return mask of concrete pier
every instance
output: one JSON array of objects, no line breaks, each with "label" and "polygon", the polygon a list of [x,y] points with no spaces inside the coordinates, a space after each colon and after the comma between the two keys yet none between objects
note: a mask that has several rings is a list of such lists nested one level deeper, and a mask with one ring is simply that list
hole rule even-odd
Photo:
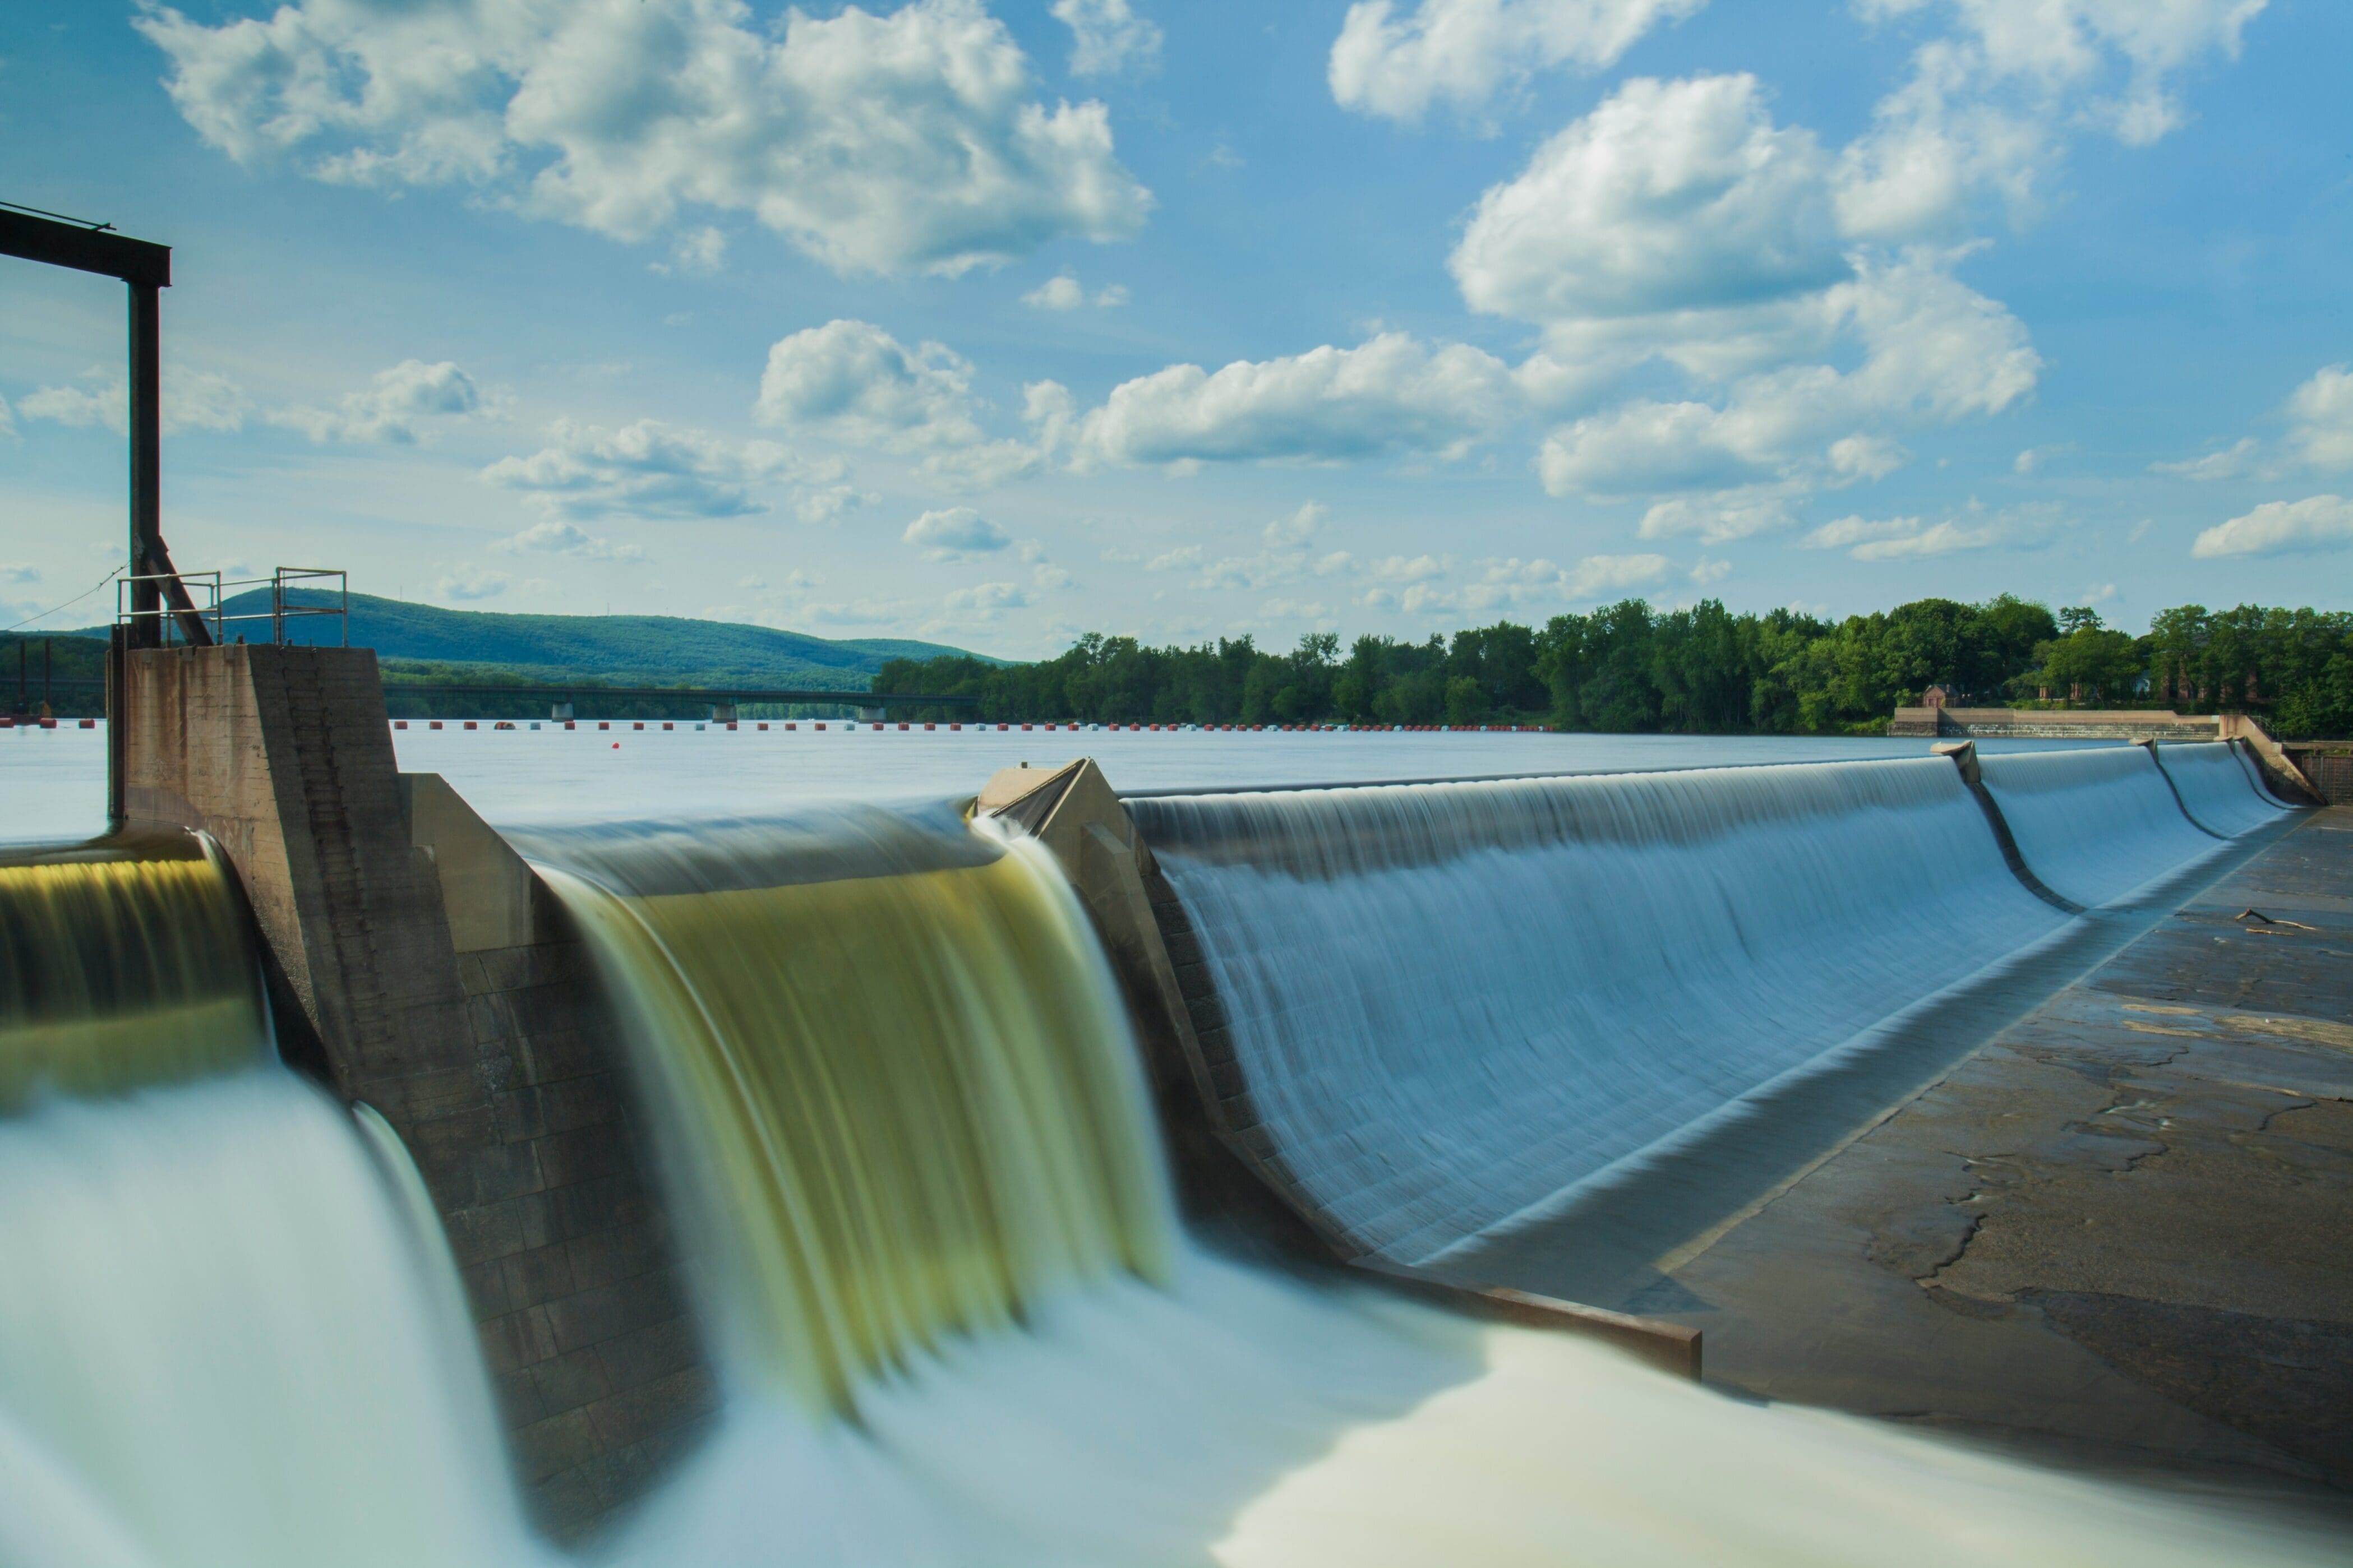
[{"label": "concrete pier", "polygon": [[216,837],[238,873],[265,941],[274,1010],[284,1054],[349,1101],[364,1100],[386,1116],[416,1159],[454,1247],[509,1432],[517,1475],[543,1528],[570,1538],[639,1495],[701,1429],[716,1399],[640,1152],[617,1038],[581,943],[530,869],[438,776],[398,773],[371,650],[239,646],[132,651],[124,658],[120,724],[124,806],[131,826],[195,827]]}]

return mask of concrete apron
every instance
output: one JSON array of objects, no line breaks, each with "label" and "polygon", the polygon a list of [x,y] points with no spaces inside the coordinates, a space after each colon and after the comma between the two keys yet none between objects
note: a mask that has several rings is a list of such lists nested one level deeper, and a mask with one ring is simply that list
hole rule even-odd
[{"label": "concrete apron", "polygon": [[[2049,1461],[2314,1503],[2353,1521],[2353,1251],[2344,1241],[2353,1165],[2353,808],[2308,816],[2177,893],[2178,907],[2094,924],[2070,955],[2079,973],[2035,996],[2063,964],[2058,954],[1991,987],[1969,1029],[1999,1028],[1948,1074],[1740,1210],[1625,1276],[1618,1305],[1706,1329],[1710,1381],[1731,1392],[1847,1409],[1973,1436]],[[1587,1275],[1572,1236],[1525,1234],[1482,1268],[1535,1289],[1570,1289]]]}]

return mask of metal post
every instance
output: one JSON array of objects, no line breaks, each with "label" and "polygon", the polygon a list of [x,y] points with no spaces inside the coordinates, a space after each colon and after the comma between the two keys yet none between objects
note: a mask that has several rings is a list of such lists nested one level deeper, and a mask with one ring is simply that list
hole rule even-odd
[{"label": "metal post", "polygon": [[[127,283],[129,296],[130,563],[133,577],[148,578],[164,571],[160,522],[160,291],[154,284],[134,280]],[[161,584],[151,580],[133,582],[132,592],[131,647],[158,647],[163,641]]]},{"label": "metal post", "polygon": [[53,665],[51,638],[44,637],[44,695],[43,709],[44,716],[54,716],[53,699]]},{"label": "metal post", "polygon": [[125,678],[127,628],[120,624],[111,628],[105,661],[105,711],[107,758],[107,810],[110,834],[121,832],[127,824]]}]

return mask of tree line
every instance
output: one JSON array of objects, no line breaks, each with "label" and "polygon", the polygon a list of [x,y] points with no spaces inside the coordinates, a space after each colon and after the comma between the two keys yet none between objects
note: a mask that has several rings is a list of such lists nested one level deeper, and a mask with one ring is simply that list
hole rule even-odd
[{"label": "tree line", "polygon": [[1917,703],[1928,685],[1945,686],[1955,702],[2252,710],[2284,737],[2353,734],[2353,613],[2242,606],[2217,612],[2191,605],[2160,612],[2140,637],[2110,627],[2089,607],[2051,608],[2004,594],[1978,605],[1933,598],[1834,622],[1788,609],[1735,615],[1715,599],[1667,612],[1635,598],[1533,627],[1507,621],[1415,642],[1366,634],[1343,648],[1335,633],[1310,633],[1286,653],[1261,649],[1249,636],[1177,647],[1090,632],[1056,658],[1001,667],[963,656],[887,661],[872,681],[874,692],[972,696],[979,709],[921,715],[1010,721],[1453,724],[1540,721],[1563,730],[1703,733],[1881,733],[1895,706]]}]

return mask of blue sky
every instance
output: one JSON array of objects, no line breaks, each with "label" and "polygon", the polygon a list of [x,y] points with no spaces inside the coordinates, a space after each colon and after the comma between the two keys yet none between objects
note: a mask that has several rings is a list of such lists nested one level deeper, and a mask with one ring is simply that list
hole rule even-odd
[{"label": "blue sky", "polygon": [[[183,568],[347,567],[355,588],[471,608],[707,615],[840,636],[919,636],[1027,658],[1089,628],[1186,640],[1245,631],[1281,646],[1310,628],[1413,635],[1636,596],[1848,614],[1931,594],[2089,602],[2128,628],[2179,602],[2353,605],[2352,9],[2331,0],[1393,0],[1389,5],[934,0],[892,10],[680,0],[299,0],[283,7],[19,0],[0,16],[0,198],[98,218],[176,247],[166,311],[166,531]],[[121,287],[0,260],[0,616],[12,623],[84,591],[121,550]]]}]

